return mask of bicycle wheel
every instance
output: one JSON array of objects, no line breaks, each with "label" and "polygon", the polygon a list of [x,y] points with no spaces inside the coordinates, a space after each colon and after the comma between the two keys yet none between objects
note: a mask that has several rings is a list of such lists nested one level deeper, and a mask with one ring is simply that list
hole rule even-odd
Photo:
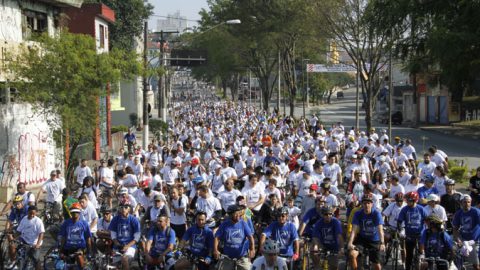
[{"label": "bicycle wheel", "polygon": [[60,260],[58,252],[58,249],[55,247],[51,247],[47,252],[45,255],[43,263],[43,269],[45,270],[56,269],[56,265],[58,261],[59,260]]},{"label": "bicycle wheel", "polygon": [[5,264],[7,261],[8,260],[7,255],[7,251],[8,249],[7,244],[5,240],[6,237],[3,233],[0,238],[0,270],[4,270],[5,268]]}]

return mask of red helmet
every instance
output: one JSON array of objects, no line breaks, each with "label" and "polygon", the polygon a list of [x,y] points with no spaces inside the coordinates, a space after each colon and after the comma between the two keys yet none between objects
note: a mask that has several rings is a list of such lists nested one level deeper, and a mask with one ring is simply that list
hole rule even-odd
[{"label": "red helmet", "polygon": [[419,196],[417,192],[412,192],[414,191],[410,192],[409,192],[405,194],[405,197],[407,201],[412,201],[417,202],[419,200]]},{"label": "red helmet", "polygon": [[395,201],[403,201],[404,199],[404,194],[401,192],[399,192],[395,194]]},{"label": "red helmet", "polygon": [[191,165],[195,166],[199,164],[199,158],[197,157],[195,157],[191,159]]}]

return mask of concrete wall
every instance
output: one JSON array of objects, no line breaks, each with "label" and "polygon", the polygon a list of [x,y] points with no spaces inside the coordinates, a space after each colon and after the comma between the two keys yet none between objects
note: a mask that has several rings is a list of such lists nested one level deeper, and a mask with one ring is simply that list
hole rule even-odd
[{"label": "concrete wall", "polygon": [[53,139],[52,131],[46,117],[33,112],[31,104],[12,104],[8,105],[0,104],[0,131],[0,157],[0,185],[5,186],[9,185],[14,186],[19,182],[25,182],[28,187],[38,186],[48,179],[50,171],[57,168],[62,169],[62,151],[56,149],[56,145]]}]

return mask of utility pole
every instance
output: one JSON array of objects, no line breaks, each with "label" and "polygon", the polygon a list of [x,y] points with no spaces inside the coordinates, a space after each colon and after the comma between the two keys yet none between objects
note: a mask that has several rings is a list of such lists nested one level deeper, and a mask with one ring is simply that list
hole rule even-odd
[{"label": "utility pole", "polygon": [[148,97],[148,93],[149,87],[146,72],[148,68],[148,58],[147,60],[148,52],[148,20],[144,20],[144,50],[143,55],[144,65],[143,86],[143,138],[142,143],[143,149],[147,149],[148,144],[149,140],[149,128]]},{"label": "utility pole", "polygon": [[360,68],[359,51],[358,47],[359,45],[357,41],[357,51],[356,70],[357,68],[356,77],[356,103],[355,101],[356,106],[355,123],[356,130],[359,130],[359,93],[360,75]]},{"label": "utility pole", "polygon": [[277,103],[277,109],[279,115],[280,113],[280,109],[281,85],[281,62],[280,49],[278,52],[278,77],[277,75],[278,82],[278,86]]},{"label": "utility pole", "polygon": [[393,80],[392,61],[392,50],[390,50],[389,58],[389,107],[388,105],[389,117],[388,129],[389,135],[389,141],[393,140],[392,139],[392,110],[394,106],[393,105]]},{"label": "utility pole", "polygon": [[306,63],[305,69],[306,71],[306,78],[307,82],[306,91],[306,107],[309,108],[309,76],[307,68],[308,62],[309,64],[309,59],[305,59]]}]

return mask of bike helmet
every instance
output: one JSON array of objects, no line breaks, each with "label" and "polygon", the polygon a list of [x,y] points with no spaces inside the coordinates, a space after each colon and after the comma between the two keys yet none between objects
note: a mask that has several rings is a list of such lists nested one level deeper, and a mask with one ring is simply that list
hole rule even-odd
[{"label": "bike helmet", "polygon": [[441,226],[443,223],[443,221],[437,216],[433,214],[432,214],[426,218],[426,221],[430,223],[429,224],[433,225],[437,225]]},{"label": "bike helmet", "polygon": [[191,160],[191,165],[195,166],[199,164],[199,162],[200,162],[198,157],[193,157]]},{"label": "bike helmet", "polygon": [[433,176],[431,175],[425,175],[423,178],[424,182],[429,182],[433,183],[435,180]]},{"label": "bike helmet", "polygon": [[271,239],[267,239],[264,244],[263,247],[262,252],[266,254],[278,254],[280,250],[279,245],[276,241]]},{"label": "bike helmet", "polygon": [[13,203],[22,202],[23,201],[23,197],[20,195],[16,195],[13,200]]},{"label": "bike helmet", "polygon": [[106,205],[102,205],[100,209],[100,212],[103,213],[110,213],[112,212],[112,208]]},{"label": "bike helmet", "polygon": [[362,198],[362,202],[368,201],[373,202],[373,195],[371,194],[364,194]]},{"label": "bike helmet", "polygon": [[412,201],[417,202],[419,200],[419,196],[417,192],[412,192],[414,191],[410,192],[409,192],[405,194],[406,200],[408,201]]},{"label": "bike helmet", "polygon": [[395,201],[400,202],[398,201],[403,201],[404,199],[404,194],[401,192],[399,192],[395,194]]},{"label": "bike helmet", "polygon": [[322,213],[323,215],[328,214],[333,214],[333,209],[332,207],[327,205],[328,206],[323,207],[322,209]]},{"label": "bike helmet", "polygon": [[82,207],[81,207],[80,203],[76,202],[77,203],[74,203],[71,205],[69,211],[70,209],[70,213],[81,213],[81,211]]},{"label": "bike helmet", "polygon": [[238,211],[242,210],[242,208],[239,208],[241,207],[235,204],[232,204],[234,205],[230,205],[227,209],[227,213],[230,214],[232,214]]},{"label": "bike helmet", "polygon": [[289,211],[287,207],[282,207],[276,211],[278,212],[276,213],[278,217],[282,216],[283,215],[288,215],[289,213]]},{"label": "bike helmet", "polygon": [[454,185],[455,185],[455,180],[451,179],[446,179],[444,183],[445,186]]}]

